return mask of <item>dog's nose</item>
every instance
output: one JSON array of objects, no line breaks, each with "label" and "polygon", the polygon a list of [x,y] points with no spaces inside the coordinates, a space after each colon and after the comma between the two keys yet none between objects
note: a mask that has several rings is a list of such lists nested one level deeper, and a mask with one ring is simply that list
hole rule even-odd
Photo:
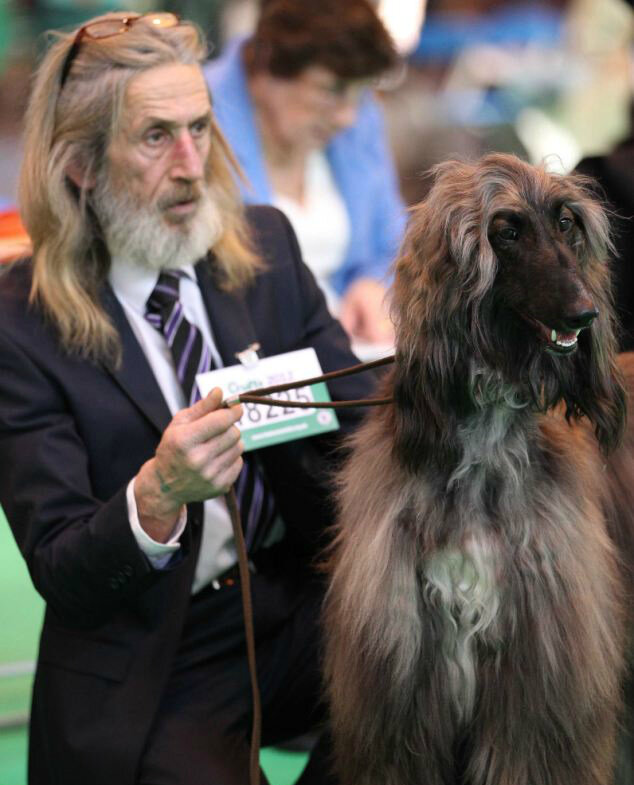
[{"label": "dog's nose", "polygon": [[580,330],[589,327],[594,320],[599,314],[597,310],[593,308],[581,311],[576,314],[567,316],[563,319],[566,328],[572,330]]}]

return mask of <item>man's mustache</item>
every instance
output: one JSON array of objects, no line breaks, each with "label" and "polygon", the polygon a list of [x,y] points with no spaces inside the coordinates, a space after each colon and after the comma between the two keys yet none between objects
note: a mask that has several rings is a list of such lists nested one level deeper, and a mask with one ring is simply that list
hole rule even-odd
[{"label": "man's mustache", "polygon": [[157,204],[160,210],[168,209],[178,204],[200,200],[202,196],[202,188],[196,185],[189,185],[173,189],[167,194],[162,196]]}]

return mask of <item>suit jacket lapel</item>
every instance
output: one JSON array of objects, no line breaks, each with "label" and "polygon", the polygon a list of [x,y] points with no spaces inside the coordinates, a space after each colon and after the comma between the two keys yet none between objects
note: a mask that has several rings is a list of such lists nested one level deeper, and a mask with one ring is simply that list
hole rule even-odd
[{"label": "suit jacket lapel", "polygon": [[104,367],[161,434],[171,420],[171,414],[144,353],[137,341],[121,306],[110,286],[105,284],[102,294],[102,304],[120,335],[122,347],[122,362],[118,368]]},{"label": "suit jacket lapel", "polygon": [[[102,293],[102,304],[120,335],[122,346],[122,363],[116,370],[106,366],[107,371],[161,434],[171,420],[171,414],[148,362],[134,335],[123,309],[109,285],[105,284]],[[225,365],[232,365],[238,362],[236,354],[257,341],[257,335],[249,314],[243,291],[227,293],[221,290],[214,284],[212,268],[207,259],[196,265],[196,272],[203,299],[207,309],[216,345]]]},{"label": "suit jacket lapel", "polygon": [[233,292],[226,292],[219,289],[214,283],[212,267],[207,259],[196,265],[196,272],[202,296],[206,306],[217,348],[225,366],[233,365],[238,362],[237,353],[242,351],[257,341],[257,335],[248,310],[244,295],[244,290]]}]

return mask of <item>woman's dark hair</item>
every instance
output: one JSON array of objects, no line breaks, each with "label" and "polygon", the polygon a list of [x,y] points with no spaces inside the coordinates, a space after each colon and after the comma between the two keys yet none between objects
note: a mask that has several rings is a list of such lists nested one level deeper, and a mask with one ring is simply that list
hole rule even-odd
[{"label": "woman's dark hair", "polygon": [[369,0],[262,0],[260,16],[254,35],[244,46],[244,61],[248,73],[264,71],[281,78],[293,78],[309,66],[320,65],[343,79],[355,79],[377,76],[396,64],[397,57],[393,42]]}]

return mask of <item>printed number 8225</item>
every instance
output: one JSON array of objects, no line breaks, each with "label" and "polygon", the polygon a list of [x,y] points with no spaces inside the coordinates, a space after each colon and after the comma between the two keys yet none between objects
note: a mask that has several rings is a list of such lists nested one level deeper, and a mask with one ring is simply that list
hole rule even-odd
[{"label": "printed number 8225", "polygon": [[312,413],[314,409],[296,408],[292,406],[292,401],[303,402],[313,402],[311,387],[305,386],[297,389],[276,393],[274,397],[279,400],[285,400],[289,401],[289,406],[280,407],[267,404],[258,404],[247,402],[242,404],[244,412],[243,416],[236,424],[238,428],[248,428],[266,424],[280,418],[288,418]]}]

